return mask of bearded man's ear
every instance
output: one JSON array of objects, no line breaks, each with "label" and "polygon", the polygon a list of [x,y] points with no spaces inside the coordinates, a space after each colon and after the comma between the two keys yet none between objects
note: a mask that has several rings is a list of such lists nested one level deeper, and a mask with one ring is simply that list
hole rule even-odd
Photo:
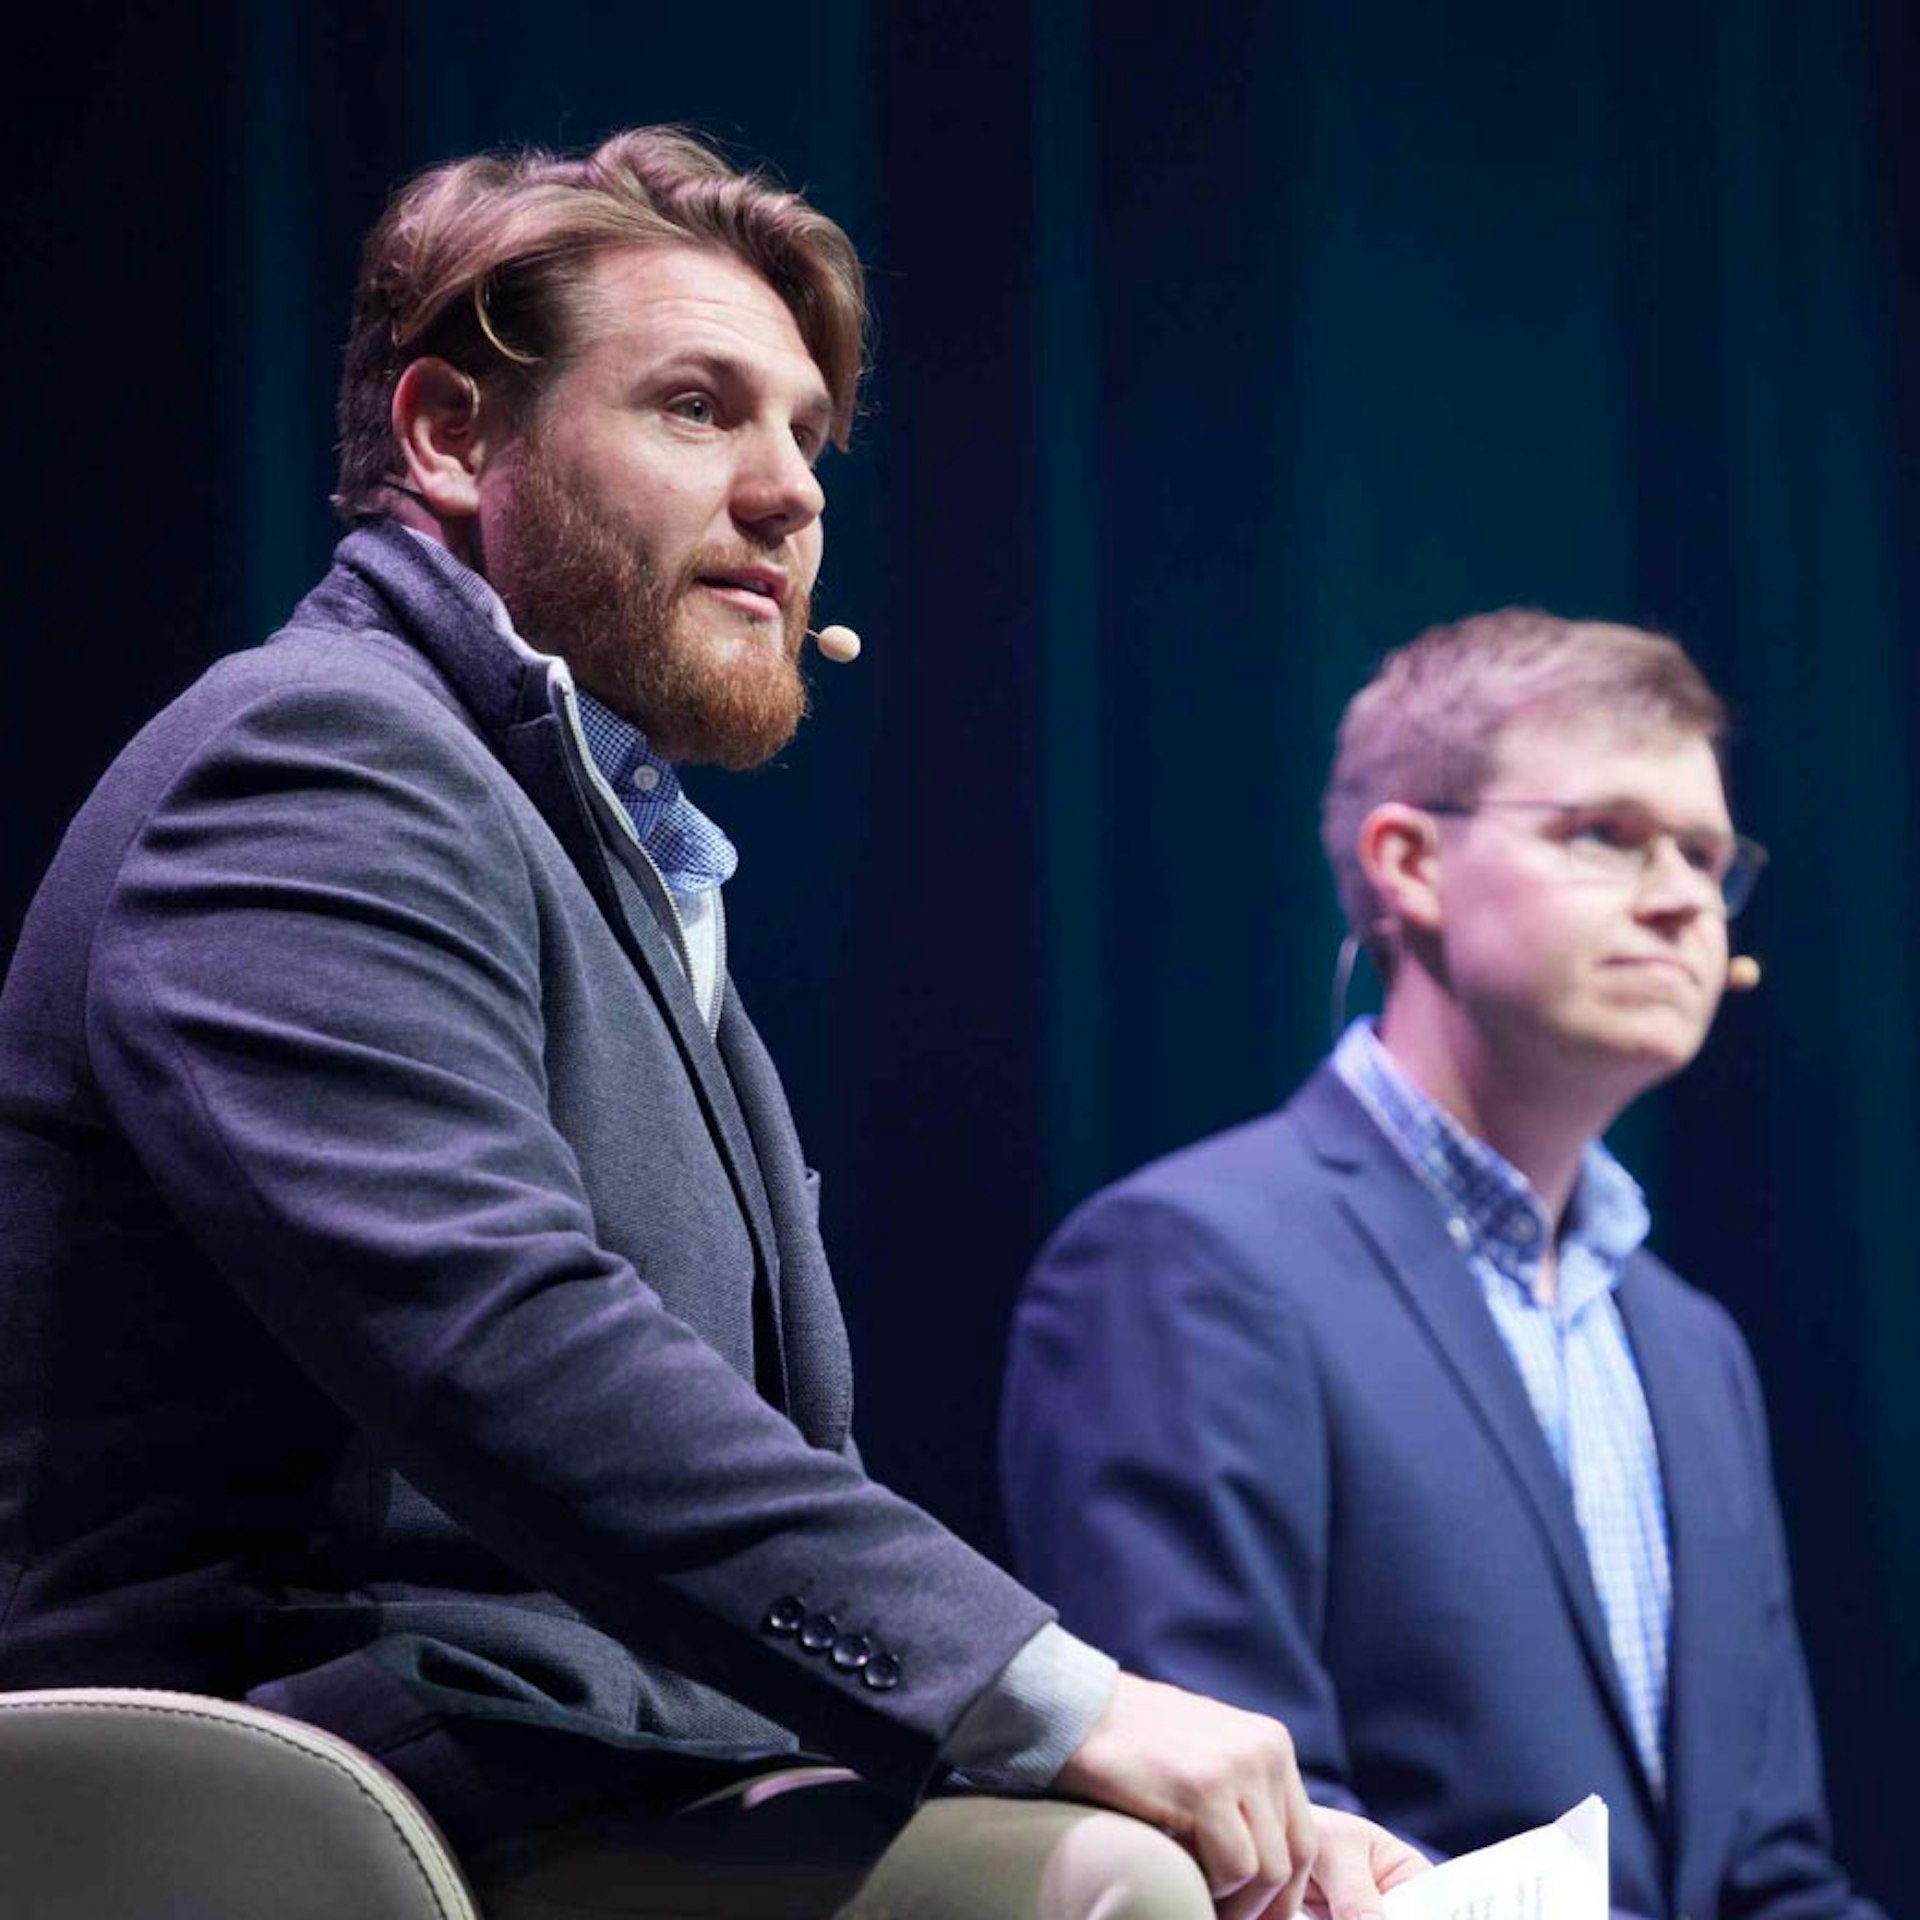
[{"label": "bearded man's ear", "polygon": [[390,415],[395,442],[404,468],[405,490],[442,521],[472,520],[480,511],[480,481],[494,436],[479,381],[435,355],[410,362],[395,384]]}]

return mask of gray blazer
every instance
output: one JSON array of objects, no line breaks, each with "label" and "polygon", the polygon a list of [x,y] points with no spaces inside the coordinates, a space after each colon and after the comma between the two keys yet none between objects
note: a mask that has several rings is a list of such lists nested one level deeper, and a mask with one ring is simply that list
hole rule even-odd
[{"label": "gray blazer", "polygon": [[923,1513],[866,1480],[851,1452],[849,1359],[806,1172],[775,1070],[729,985],[715,1035],[699,1018],[652,869],[588,779],[560,668],[514,654],[395,526],[372,523],[343,541],[333,570],[268,646],[223,660],[130,744],[78,816],[31,911],[0,1005],[0,1686],[127,1681],[269,1696],[355,1736],[351,1706],[329,1707],[329,1662],[371,1648],[451,1709],[521,1717],[702,1756],[746,1756],[805,1742],[908,1794],[920,1788],[953,1724],[1050,1612]]}]

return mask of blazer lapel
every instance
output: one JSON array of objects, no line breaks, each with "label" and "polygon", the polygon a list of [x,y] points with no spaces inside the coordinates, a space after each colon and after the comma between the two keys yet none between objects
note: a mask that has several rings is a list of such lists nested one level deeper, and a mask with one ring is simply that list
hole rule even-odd
[{"label": "blazer lapel", "polygon": [[[1698,1353],[1697,1334],[1663,1324],[1668,1317],[1653,1290],[1639,1283],[1639,1259],[1621,1285],[1618,1298],[1653,1425],[1663,1481],[1673,1577],[1668,1728],[1670,1832],[1684,1838],[1688,1856],[1719,1859],[1737,1808],[1727,1787],[1745,1777],[1749,1756],[1727,1750],[1729,1731],[1751,1722],[1750,1677],[1726,1650],[1726,1622],[1743,1617],[1736,1597],[1728,1592],[1729,1569],[1751,1566],[1751,1556],[1722,1543],[1733,1522],[1752,1517],[1736,1512],[1744,1479],[1737,1462],[1724,1461],[1730,1440],[1721,1416],[1722,1397],[1706,1389],[1689,1357]],[[1688,1884],[1688,1860],[1676,1861],[1675,1886]]]},{"label": "blazer lapel", "polygon": [[1502,1460],[1525,1510],[1544,1539],[1595,1681],[1613,1720],[1617,1736],[1651,1794],[1632,1733],[1604,1619],[1570,1494],[1546,1443],[1517,1369],[1498,1332],[1465,1256],[1447,1234],[1445,1215],[1337,1074],[1324,1065],[1303,1090],[1293,1108],[1323,1164],[1346,1175],[1337,1197],[1353,1228],[1394,1284]]},{"label": "blazer lapel", "polygon": [[655,898],[664,891],[657,873],[621,839],[618,824],[596,819],[601,805],[574,768],[558,717],[549,710],[509,731],[501,756],[558,836],[649,992],[688,1072],[756,1248],[756,1387],[773,1405],[788,1406],[780,1322],[779,1239],[751,1130],[721,1052],[702,1017],[667,922],[672,908]]},{"label": "blazer lapel", "polygon": [[845,1445],[851,1428],[852,1378],[844,1322],[818,1229],[817,1178],[806,1169],[785,1096],[772,1060],[728,983],[716,1038],[743,1107],[766,1188],[779,1248],[776,1299],[787,1405],[792,1418],[813,1445],[837,1452]]}]

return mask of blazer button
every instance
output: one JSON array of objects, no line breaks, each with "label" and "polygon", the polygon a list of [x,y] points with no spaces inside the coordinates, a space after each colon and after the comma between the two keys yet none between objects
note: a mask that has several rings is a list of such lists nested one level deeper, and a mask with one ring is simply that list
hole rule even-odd
[{"label": "blazer button", "polygon": [[830,1614],[817,1613],[807,1616],[801,1623],[798,1631],[799,1645],[809,1653],[821,1653],[831,1647],[840,1634],[838,1624]]},{"label": "blazer button", "polygon": [[834,1642],[830,1650],[831,1664],[843,1671],[858,1671],[868,1666],[874,1658],[875,1649],[867,1637],[856,1632],[843,1635]]},{"label": "blazer button", "polygon": [[764,1630],[777,1635],[790,1635],[796,1633],[802,1625],[806,1612],[803,1602],[795,1596],[786,1596],[775,1601],[762,1623]]},{"label": "blazer button", "polygon": [[903,1676],[902,1663],[895,1655],[882,1651],[876,1653],[860,1671],[861,1683],[872,1690],[881,1692],[890,1691],[898,1685]]}]

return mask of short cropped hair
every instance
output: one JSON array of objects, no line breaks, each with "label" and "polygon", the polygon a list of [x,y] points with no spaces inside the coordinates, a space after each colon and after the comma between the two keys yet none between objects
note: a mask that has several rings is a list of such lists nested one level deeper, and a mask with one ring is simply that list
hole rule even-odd
[{"label": "short cropped hair", "polygon": [[1537,609],[1509,608],[1430,628],[1388,655],[1371,681],[1351,700],[1343,716],[1322,808],[1322,839],[1350,931],[1380,964],[1385,957],[1376,934],[1381,909],[1357,857],[1360,828],[1373,809],[1390,801],[1419,805],[1469,805],[1481,796],[1504,731],[1520,723],[1602,720],[1628,734],[1701,736],[1721,753],[1727,726],[1726,708],[1676,640],[1622,625],[1564,619]]},{"label": "short cropped hair", "polygon": [[340,463],[336,509],[348,521],[379,509],[381,491],[397,472],[391,413],[393,389],[408,363],[439,355],[472,377],[512,421],[523,414],[582,344],[579,293],[598,254],[619,247],[683,244],[730,253],[762,277],[785,302],[829,389],[834,441],[847,445],[864,365],[866,308],[863,273],[851,243],[836,223],[759,172],[737,170],[697,137],[677,127],[649,127],[618,132],[585,156],[559,156],[538,150],[474,156],[430,169],[399,188],[365,244],[346,351],[339,405]]}]

